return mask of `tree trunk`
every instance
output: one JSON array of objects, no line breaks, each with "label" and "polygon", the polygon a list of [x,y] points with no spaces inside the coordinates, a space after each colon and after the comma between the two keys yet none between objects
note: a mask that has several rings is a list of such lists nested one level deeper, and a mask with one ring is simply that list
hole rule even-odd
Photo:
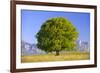
[{"label": "tree trunk", "polygon": [[56,56],[59,56],[60,54],[58,49],[56,52]]}]

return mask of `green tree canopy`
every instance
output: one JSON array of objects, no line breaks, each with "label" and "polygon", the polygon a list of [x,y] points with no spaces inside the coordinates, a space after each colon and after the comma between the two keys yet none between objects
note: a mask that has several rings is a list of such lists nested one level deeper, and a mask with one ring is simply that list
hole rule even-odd
[{"label": "green tree canopy", "polygon": [[57,18],[52,18],[47,20],[41,27],[40,31],[38,32],[36,36],[37,38],[38,43],[37,46],[41,49],[47,51],[45,52],[49,52],[56,51],[56,55],[59,55],[59,52],[63,50],[73,50],[76,44],[76,41],[78,37],[78,32],[74,25],[67,19],[63,17],[55,17]]}]

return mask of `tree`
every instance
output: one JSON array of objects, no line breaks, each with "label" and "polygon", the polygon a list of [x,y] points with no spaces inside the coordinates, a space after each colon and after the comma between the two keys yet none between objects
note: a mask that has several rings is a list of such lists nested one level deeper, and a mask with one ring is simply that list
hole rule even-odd
[{"label": "tree", "polygon": [[76,44],[76,41],[78,37],[78,32],[74,25],[67,19],[63,17],[55,17],[57,18],[52,18],[47,20],[41,27],[41,28],[37,34],[36,36],[37,38],[38,43],[37,44],[38,48],[39,48],[46,51],[47,52],[51,52],[55,51],[57,56],[58,54],[59,56],[59,52],[63,50],[73,50]]}]

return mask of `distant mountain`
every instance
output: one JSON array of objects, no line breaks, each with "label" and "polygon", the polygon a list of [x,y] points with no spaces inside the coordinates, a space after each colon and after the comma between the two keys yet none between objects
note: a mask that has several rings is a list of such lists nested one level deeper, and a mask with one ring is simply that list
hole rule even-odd
[{"label": "distant mountain", "polygon": [[90,46],[88,42],[79,40],[77,42],[77,46],[76,47],[78,51],[86,51],[86,52],[90,51]]},{"label": "distant mountain", "polygon": [[[45,54],[46,54],[46,52],[38,48],[36,44],[31,44],[24,41],[22,41],[21,44],[21,55],[23,56],[32,55]],[[89,52],[90,51],[90,47],[89,43],[84,41],[79,40],[75,43],[77,43],[76,47],[76,51],[81,51],[84,52],[82,51]]]},{"label": "distant mountain", "polygon": [[42,54],[46,54],[46,52],[38,48],[37,48],[36,44],[30,44],[26,42],[22,41],[21,44],[21,54],[22,56],[33,55]]}]

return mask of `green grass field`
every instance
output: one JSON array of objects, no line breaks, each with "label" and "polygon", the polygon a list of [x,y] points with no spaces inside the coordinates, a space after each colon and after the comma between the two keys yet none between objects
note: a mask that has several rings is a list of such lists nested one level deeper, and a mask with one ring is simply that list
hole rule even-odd
[{"label": "green grass field", "polygon": [[85,60],[89,59],[89,53],[87,52],[67,52],[63,53],[59,53],[61,54],[59,56],[55,56],[55,54],[51,54],[51,53],[43,55],[38,55],[26,56],[22,56],[21,58],[21,62],[24,63],[38,62],[43,62],[56,61],[62,61],[75,60]]}]

